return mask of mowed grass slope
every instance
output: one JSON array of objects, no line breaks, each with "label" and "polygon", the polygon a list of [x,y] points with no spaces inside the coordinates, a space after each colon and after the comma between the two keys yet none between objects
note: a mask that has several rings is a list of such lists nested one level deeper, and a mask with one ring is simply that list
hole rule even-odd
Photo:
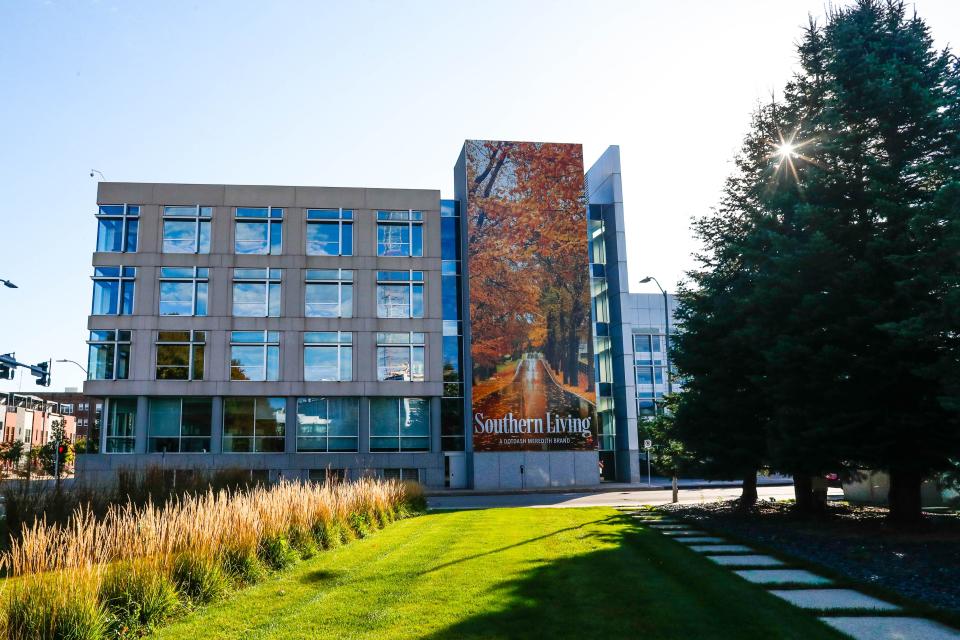
[{"label": "mowed grass slope", "polygon": [[780,601],[660,535],[641,528],[634,521],[610,509],[505,509],[432,513],[396,523],[366,539],[298,564],[294,569],[189,616],[159,632],[159,638],[190,640],[201,638],[533,638],[556,637],[607,638],[815,639],[841,637],[811,616]]}]

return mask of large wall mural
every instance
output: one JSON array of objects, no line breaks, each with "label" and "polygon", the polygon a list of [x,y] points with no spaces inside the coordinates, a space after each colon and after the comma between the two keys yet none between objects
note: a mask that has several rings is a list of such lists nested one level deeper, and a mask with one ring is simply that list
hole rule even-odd
[{"label": "large wall mural", "polygon": [[544,450],[596,450],[596,420],[586,206],[582,145],[494,141],[466,141],[467,215],[473,391],[471,427],[475,451]]}]

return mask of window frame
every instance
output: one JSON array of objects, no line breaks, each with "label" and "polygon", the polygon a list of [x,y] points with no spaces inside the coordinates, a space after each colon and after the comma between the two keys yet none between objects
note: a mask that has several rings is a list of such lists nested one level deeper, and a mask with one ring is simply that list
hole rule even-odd
[{"label": "window frame", "polygon": [[[104,427],[104,452],[111,455],[119,455],[134,454],[136,450],[136,443],[135,428],[138,408],[137,397],[112,397],[107,400],[106,423]],[[118,432],[115,428],[116,409],[117,403],[122,401],[127,407],[125,415],[133,417],[132,421],[128,421],[128,428],[124,430],[125,435],[110,435]],[[111,450],[111,440],[116,441],[122,441],[125,446],[119,450]],[[132,411],[128,410],[132,407]]]},{"label": "window frame", "polygon": [[[303,381],[308,382],[351,382],[353,378],[353,333],[349,331],[309,331],[303,333]],[[337,355],[337,377],[334,381],[308,377],[307,370],[307,349],[335,348]],[[349,366],[348,376],[344,378],[344,352],[346,352]],[[330,335],[336,335],[336,340],[322,339],[330,337]],[[310,342],[307,340],[315,340]]]},{"label": "window frame", "polygon": [[[88,348],[87,375],[87,380],[124,380],[129,379],[132,355],[132,332],[128,330],[106,329],[95,329],[90,331],[90,335],[87,341]],[[104,345],[112,346],[111,361],[111,377],[93,377],[96,369],[91,363],[91,354],[90,347]],[[121,345],[126,345],[126,375],[122,377],[117,377],[121,360]],[[94,334],[101,333],[105,334],[109,332],[113,335],[112,339],[95,339]]]},{"label": "window frame", "polygon": [[[160,267],[158,279],[158,315],[162,317],[206,317],[209,303],[209,267]],[[191,304],[191,314],[176,314],[163,312],[163,283],[184,283],[191,284],[192,299]],[[171,269],[193,269],[193,276],[185,276],[165,275],[163,271]],[[203,313],[198,313],[200,285],[206,285],[205,301]]]},{"label": "window frame", "polygon": [[[306,269],[304,276],[304,317],[313,318],[333,317],[342,318],[352,318],[354,302],[354,269]],[[338,315],[333,316],[327,315],[315,315],[310,313],[307,298],[308,287],[312,285],[325,285],[337,285],[338,301]],[[350,308],[348,314],[344,314],[344,285],[350,286]],[[324,277],[320,274],[336,272],[338,278]],[[313,303],[314,307],[320,303]]]},{"label": "window frame", "polygon": [[[341,208],[306,208],[305,213],[305,219],[306,227],[304,237],[305,247],[304,245],[305,256],[353,256],[354,235],[353,230],[354,210]],[[321,225],[324,224],[337,225],[337,254],[319,253],[314,253],[310,251],[311,242],[309,238],[310,225]],[[350,226],[350,249],[349,253],[344,253],[344,226]],[[336,217],[329,216],[323,217],[322,213],[331,214],[336,213]]]},{"label": "window frame", "polygon": [[[94,275],[90,277],[94,284],[94,293],[91,305],[91,315],[103,315],[107,316],[122,315],[135,315],[136,272],[137,268],[117,265],[101,265],[94,267]],[[117,282],[115,305],[117,313],[99,313],[96,307],[97,282]],[[130,287],[130,311],[125,312],[124,300],[127,285]],[[98,270],[117,269],[117,275],[98,274]]]},{"label": "window frame", "polygon": [[[204,379],[206,355],[205,351],[206,343],[206,330],[158,330],[155,342],[155,381],[199,381]],[[159,374],[161,369],[181,369],[183,366],[161,365],[159,361],[160,346],[187,346],[188,353],[187,378],[161,378]],[[161,335],[172,333],[188,333],[188,340],[162,340]],[[200,364],[201,368],[198,377],[196,369],[197,353],[198,349],[200,353]]]},{"label": "window frame", "polygon": [[[286,398],[281,396],[229,396],[224,399],[221,424],[221,453],[230,454],[278,454],[285,453],[286,447],[285,442],[288,420]],[[281,435],[257,436],[257,410],[259,401],[279,400],[283,405],[283,431]],[[229,401],[253,400],[252,427],[251,434],[238,436],[227,435],[226,423],[229,413],[227,407]],[[248,451],[240,451],[233,449],[227,449],[227,443],[247,439],[252,443]],[[262,443],[266,439],[273,441],[279,441],[281,445],[278,450],[265,450],[257,447],[258,440]]]},{"label": "window frame", "polygon": [[[136,253],[139,245],[139,222],[141,205],[131,205],[127,203],[121,204],[99,204],[95,215],[98,221],[96,251],[106,253]],[[100,249],[100,220],[115,220],[121,219],[121,251],[109,251]],[[133,249],[129,249],[130,239],[129,234],[131,221],[135,221],[135,236]],[[120,213],[108,213],[103,210],[110,207],[124,207]]]},{"label": "window frame", "polygon": [[[421,319],[425,317],[426,305],[426,273],[421,270],[378,270],[376,274],[375,289],[377,318],[387,319],[392,318],[408,318]],[[407,309],[407,315],[381,315],[381,286],[402,286],[407,285],[407,301],[405,305]],[[415,291],[419,287],[420,307],[420,314],[415,316]],[[408,274],[405,280],[396,279],[397,274]],[[400,305],[385,305],[383,309],[389,309]],[[383,274],[394,274],[392,276]],[[419,278],[414,274],[419,274]]]},{"label": "window frame", "polygon": [[[426,334],[422,332],[411,331],[407,332],[376,332],[376,349],[377,381],[382,382],[394,381],[413,382],[422,382],[427,379],[426,364],[427,360],[426,351]],[[407,353],[408,377],[400,378],[384,378],[381,370],[381,349],[406,349]],[[385,336],[402,336],[407,335],[407,342],[392,342]],[[415,377],[415,369],[419,363],[421,370],[419,377]],[[420,362],[414,357],[418,349],[420,354]]]},{"label": "window frame", "polygon": [[[212,453],[213,416],[212,405],[213,398],[205,396],[191,396],[186,398],[182,397],[149,397],[147,415],[147,454],[153,454],[180,453],[196,455],[200,455]],[[177,447],[176,451],[163,451],[155,450],[152,446],[152,441],[171,438],[154,437],[152,433],[153,425],[152,416],[153,402],[159,400],[171,400],[173,399],[179,400]],[[204,436],[183,436],[183,414],[184,400],[196,401],[205,400],[210,406],[210,421],[208,434]],[[202,451],[184,450],[183,443],[186,440],[207,440],[207,445]]]},{"label": "window frame", "polygon": [[[234,207],[234,255],[283,255],[283,222],[285,207],[278,207],[269,206],[265,207]],[[266,224],[266,251],[244,252],[238,251],[237,227],[238,223],[252,223],[259,222]],[[279,230],[279,239],[277,251],[273,251],[274,222]],[[254,215],[254,211],[266,211],[264,215]],[[241,211],[250,213],[240,214]],[[243,241],[246,242],[253,244],[252,241]]]},{"label": "window frame", "polygon": [[[248,317],[259,318],[282,317],[282,281],[283,269],[269,268],[234,268],[231,284],[231,316],[236,317]],[[255,284],[264,286],[263,315],[257,315],[237,314],[237,284]],[[277,296],[275,314],[271,313],[271,296],[275,285]],[[253,272],[262,272],[264,275],[251,275]],[[240,303],[244,304],[254,304],[252,303]]]},{"label": "window frame", "polygon": [[[297,418],[296,449],[297,453],[355,453],[359,451],[360,431],[360,397],[348,396],[301,396],[296,398],[297,411],[296,420]],[[326,413],[326,420],[330,422],[330,399],[342,401],[353,400],[356,418],[357,416],[355,436],[330,436],[328,427],[324,436],[310,435],[301,435],[301,404],[323,400]],[[353,448],[342,448],[330,449],[330,442],[331,438],[335,440],[352,440]],[[324,448],[311,448],[301,447],[301,439],[315,441],[324,440]]]},{"label": "window frame", "polygon": [[[275,382],[280,380],[282,367],[281,368],[280,332],[267,330],[238,330],[230,332],[229,349],[229,378],[230,382]],[[233,347],[260,347],[262,351],[262,356],[264,375],[263,379],[234,378],[234,369],[242,369],[242,365],[233,365]],[[270,349],[275,349],[277,366],[276,377],[271,379],[270,372]],[[260,334],[261,338],[259,342],[240,340],[235,339],[238,334]]]},{"label": "window frame", "polygon": [[[424,214],[422,210],[407,209],[409,210],[378,210],[376,217],[375,249],[377,257],[423,257],[424,223]],[[408,250],[404,253],[391,253],[386,250],[387,243],[381,242],[380,237],[381,226],[406,228],[409,239],[405,244]],[[419,229],[419,253],[414,253],[414,228]]]},{"label": "window frame", "polygon": [[[212,222],[214,207],[198,204],[194,205],[163,205],[161,213],[161,254],[205,255],[210,253],[213,240],[212,235],[213,227]],[[193,251],[167,251],[166,221],[175,222],[194,222]],[[204,222],[208,225],[208,245],[204,251],[201,245],[201,231]],[[195,208],[195,214],[191,216],[185,213],[172,213],[168,214],[168,210],[175,209],[188,209]]]},{"label": "window frame", "polygon": [[[432,432],[431,405],[430,398],[424,397],[390,396],[368,398],[368,448],[371,453],[390,452],[396,453],[409,452],[431,452],[432,441]],[[403,401],[417,400],[424,403],[427,428],[427,436],[402,436]],[[374,435],[372,402],[390,400],[395,401],[397,413],[397,435]],[[381,447],[375,447],[371,444],[374,438],[393,438],[397,439],[397,449],[389,449]],[[404,438],[414,438],[425,441],[426,448],[404,448],[403,443]]]}]

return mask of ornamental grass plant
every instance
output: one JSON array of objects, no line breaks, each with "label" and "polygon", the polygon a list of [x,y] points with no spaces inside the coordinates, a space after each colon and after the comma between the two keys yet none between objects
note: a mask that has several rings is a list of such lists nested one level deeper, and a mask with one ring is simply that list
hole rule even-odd
[{"label": "ornamental grass plant", "polygon": [[78,507],[63,525],[37,520],[12,539],[10,549],[0,556],[0,563],[10,578],[0,598],[0,637],[42,639],[139,637],[183,610],[221,599],[231,588],[249,585],[314,554],[366,535],[399,517],[409,516],[423,508],[423,494],[420,485],[364,478],[355,482],[319,484],[285,481],[273,486],[256,486],[246,490],[218,489],[175,497],[159,507],[150,501],[109,507],[103,517],[96,517],[88,507]]}]

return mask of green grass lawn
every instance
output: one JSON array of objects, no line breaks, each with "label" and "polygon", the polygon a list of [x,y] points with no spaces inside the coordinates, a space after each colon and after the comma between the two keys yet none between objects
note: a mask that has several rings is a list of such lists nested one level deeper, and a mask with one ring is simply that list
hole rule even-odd
[{"label": "green grass lawn", "polygon": [[160,638],[191,640],[202,638],[557,638],[786,639],[841,638],[810,615],[788,605],[660,535],[641,528],[611,509],[505,509],[433,513],[394,524],[368,538],[300,563],[291,570],[180,620],[157,633]]}]

